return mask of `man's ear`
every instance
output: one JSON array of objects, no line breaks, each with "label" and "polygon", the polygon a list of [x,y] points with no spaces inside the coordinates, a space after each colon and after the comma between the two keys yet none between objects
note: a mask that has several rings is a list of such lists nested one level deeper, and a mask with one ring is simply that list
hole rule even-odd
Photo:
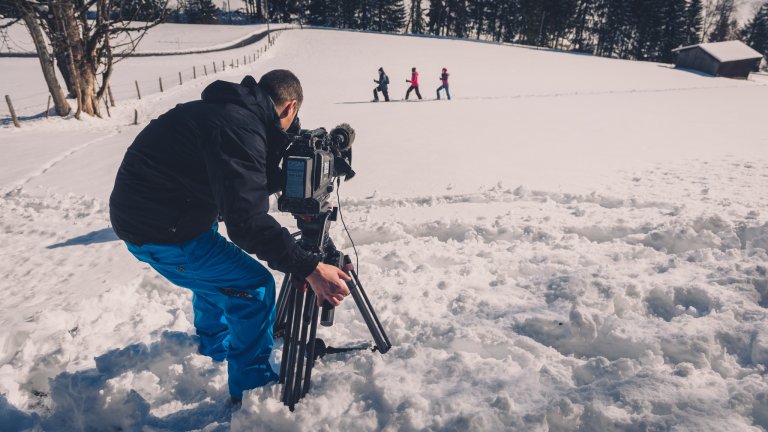
[{"label": "man's ear", "polygon": [[290,103],[286,104],[285,104],[278,114],[279,118],[281,119],[286,118],[288,114],[290,111]]},{"label": "man's ear", "polygon": [[285,118],[289,116],[291,112],[292,108],[293,110],[297,104],[297,100],[293,100],[289,102],[288,102],[279,114],[279,118]]}]

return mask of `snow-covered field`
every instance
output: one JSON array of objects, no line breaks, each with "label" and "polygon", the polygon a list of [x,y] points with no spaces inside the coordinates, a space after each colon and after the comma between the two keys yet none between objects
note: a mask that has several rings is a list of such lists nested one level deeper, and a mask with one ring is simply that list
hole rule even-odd
[{"label": "snow-covered field", "polygon": [[[314,372],[312,392],[291,413],[279,403],[277,385],[249,392],[240,411],[227,409],[226,368],[196,354],[189,296],[134,260],[110,230],[107,200],[121,155],[142,126],[131,126],[135,107],[144,123],[178,103],[196,98],[213,77],[200,78],[140,100],[121,100],[108,120],[26,122],[21,129],[0,128],[0,395],[0,429],[89,430],[577,430],[768,431],[768,139],[765,121],[768,79],[758,75],[747,81],[710,78],[660,65],[477,43],[317,30],[289,30],[260,61],[216,76],[231,81],[277,68],[292,68],[303,82],[306,100],[300,113],[304,127],[332,126],[345,120],[357,128],[354,163],[358,176],[341,187],[343,214],[359,252],[361,278],[395,346],[387,355],[359,352],[320,360]],[[453,101],[369,103],[378,66],[388,70],[394,98],[402,98],[411,66],[419,67],[424,98],[433,99],[441,66],[451,71]],[[349,302],[344,302],[334,326],[319,335],[335,347],[367,340],[369,333]],[[168,57],[126,60],[125,69],[154,73],[165,68]],[[0,82],[25,82],[19,74],[39,74],[32,63],[0,70]],[[340,226],[333,226],[332,238],[349,253],[352,249]],[[290,226],[291,216],[277,215]]]},{"label": "snow-covered field", "polygon": [[[243,39],[255,33],[266,30],[267,25],[212,25],[190,24],[177,24],[163,23],[154,27],[146,33],[136,51],[140,53],[171,52],[182,52],[186,50],[198,51],[226,46]],[[0,53],[35,53],[35,48],[33,42],[25,25],[21,22],[8,28],[6,38],[0,40]],[[8,19],[0,19],[0,23],[9,23]],[[142,23],[135,23],[136,28]],[[277,24],[278,28],[285,25]]]},{"label": "snow-covered field", "polygon": [[[160,57],[134,57],[118,59],[110,84],[115,98],[120,103],[137,98],[137,84],[143,97],[160,92],[160,79],[165,91],[179,84],[179,73],[183,82],[214,74],[214,62],[217,73],[233,64],[238,66],[269,54],[264,52],[266,38],[254,44],[237,49],[218,51],[223,48],[232,46],[264,32],[267,25],[254,25],[246,26],[161,24],[151,29],[141,41],[136,50],[140,54],[163,53],[168,55]],[[32,57],[18,58],[0,58],[0,79],[0,96],[10,95],[16,111],[20,117],[39,116],[45,112],[49,95],[37,58]],[[34,52],[34,46],[25,26],[19,23],[9,27],[7,40],[0,39],[0,53],[11,52]],[[3,99],[0,111],[0,121],[10,122],[10,115]],[[291,27],[283,24],[271,25],[272,30]],[[204,53],[189,54],[194,51],[209,51]]]}]

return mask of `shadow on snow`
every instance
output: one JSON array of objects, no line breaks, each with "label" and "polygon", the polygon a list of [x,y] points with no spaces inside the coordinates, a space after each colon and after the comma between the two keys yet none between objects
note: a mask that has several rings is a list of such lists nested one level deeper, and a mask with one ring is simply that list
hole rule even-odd
[{"label": "shadow on snow", "polygon": [[[107,430],[140,431],[148,427],[154,430],[191,430],[205,428],[214,431],[227,429],[233,412],[226,386],[218,389],[208,385],[217,368],[209,362],[201,366],[199,362],[189,363],[184,360],[198,351],[196,337],[180,332],[164,332],[159,341],[148,345],[140,343],[113,350],[95,358],[96,368],[72,373],[64,371],[50,380],[50,408],[48,412],[32,413],[22,411],[10,404],[4,394],[0,396],[0,430],[25,430],[39,428],[48,431],[96,431]],[[154,394],[154,406],[170,413],[160,417],[152,414],[150,404],[135,388]],[[49,396],[43,393],[35,394],[44,397]]]},{"label": "shadow on snow", "polygon": [[114,241],[119,239],[112,228],[106,228],[95,231],[67,240],[67,241],[54,244],[47,246],[47,249],[53,249],[70,246],[79,245],[86,245]]}]

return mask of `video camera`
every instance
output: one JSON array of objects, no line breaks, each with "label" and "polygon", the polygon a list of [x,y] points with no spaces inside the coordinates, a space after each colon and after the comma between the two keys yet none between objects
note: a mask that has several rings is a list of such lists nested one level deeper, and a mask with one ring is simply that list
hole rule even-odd
[{"label": "video camera", "polygon": [[328,209],[331,194],[334,189],[333,181],[341,177],[350,180],[355,174],[351,166],[351,146],[355,138],[355,132],[349,124],[344,123],[327,132],[324,128],[309,130],[302,130],[291,136],[291,142],[287,149],[283,158],[283,182],[282,193],[278,201],[278,210],[285,212],[306,215],[316,215]]}]

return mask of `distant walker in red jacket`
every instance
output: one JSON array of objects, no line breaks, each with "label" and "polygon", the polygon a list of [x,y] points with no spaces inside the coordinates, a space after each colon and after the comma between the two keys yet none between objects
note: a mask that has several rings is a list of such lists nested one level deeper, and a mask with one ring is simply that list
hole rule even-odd
[{"label": "distant walker in red jacket", "polygon": [[444,89],[446,93],[448,100],[452,99],[451,98],[449,88],[449,81],[448,83],[449,73],[447,72],[447,68],[443,67],[440,78],[442,85],[437,88],[437,99],[440,100],[440,91]]},{"label": "distant walker in red jacket", "polygon": [[418,73],[414,66],[412,69],[412,75],[410,80],[405,80],[411,84],[406,93],[405,100],[408,100],[410,94],[414,89],[419,101],[422,97],[419,91],[418,82]]}]

